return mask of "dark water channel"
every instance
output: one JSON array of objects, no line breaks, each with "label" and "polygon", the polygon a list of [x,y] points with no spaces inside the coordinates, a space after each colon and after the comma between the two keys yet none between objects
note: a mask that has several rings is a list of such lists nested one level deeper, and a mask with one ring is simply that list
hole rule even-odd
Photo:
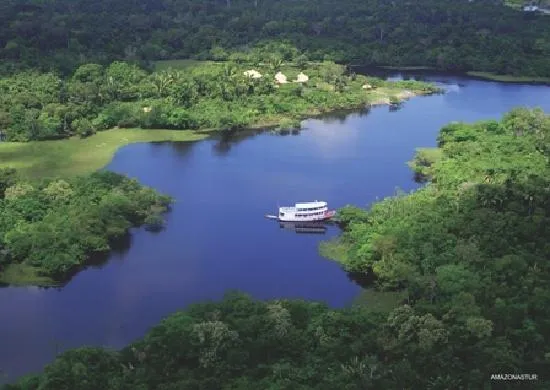
[{"label": "dark water channel", "polygon": [[167,219],[166,229],[158,234],[135,229],[124,245],[111,255],[103,266],[82,271],[63,289],[5,287],[0,289],[0,383],[31,371],[37,371],[54,358],[57,351],[87,344],[121,347],[141,336],[164,316],[195,302],[220,299],[227,290],[239,289],[259,299],[282,298],[300,298],[324,301],[335,308],[350,304],[360,291],[359,285],[335,264],[320,257],[317,251],[318,243],[337,234],[336,228],[330,226],[324,234],[298,234],[290,229],[281,229],[276,222],[264,219],[264,213],[275,213],[277,205],[289,205],[302,200],[326,200],[334,209],[349,204],[366,206],[377,198],[392,195],[397,187],[407,191],[417,188],[405,163],[412,157],[416,147],[433,146],[440,127],[453,120],[472,121],[498,117],[516,105],[539,106],[550,112],[550,87],[493,83],[457,77],[428,76],[428,79],[444,83],[447,94],[413,99],[395,112],[384,106],[363,112],[305,121],[301,134],[283,136],[266,133],[240,137],[231,141],[208,140],[195,143],[136,144],[120,149],[107,169],[133,176],[143,183],[175,197],[177,201]]}]

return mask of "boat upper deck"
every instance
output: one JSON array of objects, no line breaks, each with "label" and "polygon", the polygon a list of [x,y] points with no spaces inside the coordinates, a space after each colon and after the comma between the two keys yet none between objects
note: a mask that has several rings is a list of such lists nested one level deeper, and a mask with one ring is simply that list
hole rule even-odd
[{"label": "boat upper deck", "polygon": [[320,211],[327,208],[327,202],[317,201],[312,202],[304,202],[298,203],[293,207],[280,207],[278,212],[287,213],[294,213],[299,212],[314,213]]},{"label": "boat upper deck", "polygon": [[279,210],[281,212],[294,212],[296,211],[296,207],[280,207]]},{"label": "boat upper deck", "polygon": [[304,209],[314,209],[318,208],[325,207],[327,206],[327,202],[321,201],[315,201],[311,202],[303,202],[297,203],[295,204],[295,208]]}]

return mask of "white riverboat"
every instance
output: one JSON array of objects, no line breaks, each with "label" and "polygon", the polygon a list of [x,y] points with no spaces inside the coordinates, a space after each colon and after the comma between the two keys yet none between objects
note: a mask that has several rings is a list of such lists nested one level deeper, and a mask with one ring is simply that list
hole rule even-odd
[{"label": "white riverboat", "polygon": [[297,203],[292,207],[279,207],[279,212],[277,216],[273,215],[266,215],[266,218],[275,219],[281,222],[306,222],[323,221],[331,219],[336,214],[336,210],[329,210],[327,202],[321,201],[315,201],[311,202],[305,202]]}]

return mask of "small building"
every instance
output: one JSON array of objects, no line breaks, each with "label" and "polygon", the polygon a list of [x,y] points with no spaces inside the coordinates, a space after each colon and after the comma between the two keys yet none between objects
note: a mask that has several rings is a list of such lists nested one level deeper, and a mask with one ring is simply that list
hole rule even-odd
[{"label": "small building", "polygon": [[280,84],[284,84],[288,82],[287,79],[287,77],[279,71],[275,76],[275,79],[276,83]]},{"label": "small building", "polygon": [[297,76],[297,80],[296,78],[295,82],[304,83],[308,81],[309,79],[309,77],[302,72],[300,72]]},{"label": "small building", "polygon": [[253,69],[252,69],[244,72],[243,73],[245,76],[256,79],[259,78],[263,77],[262,76],[259,72]]}]

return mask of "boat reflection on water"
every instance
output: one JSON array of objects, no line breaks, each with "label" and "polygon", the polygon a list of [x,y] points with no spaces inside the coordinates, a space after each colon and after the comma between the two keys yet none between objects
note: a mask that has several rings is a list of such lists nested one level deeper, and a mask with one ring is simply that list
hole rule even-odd
[{"label": "boat reflection on water", "polygon": [[327,228],[323,222],[280,222],[279,225],[281,229],[291,230],[298,234],[326,234]]}]

